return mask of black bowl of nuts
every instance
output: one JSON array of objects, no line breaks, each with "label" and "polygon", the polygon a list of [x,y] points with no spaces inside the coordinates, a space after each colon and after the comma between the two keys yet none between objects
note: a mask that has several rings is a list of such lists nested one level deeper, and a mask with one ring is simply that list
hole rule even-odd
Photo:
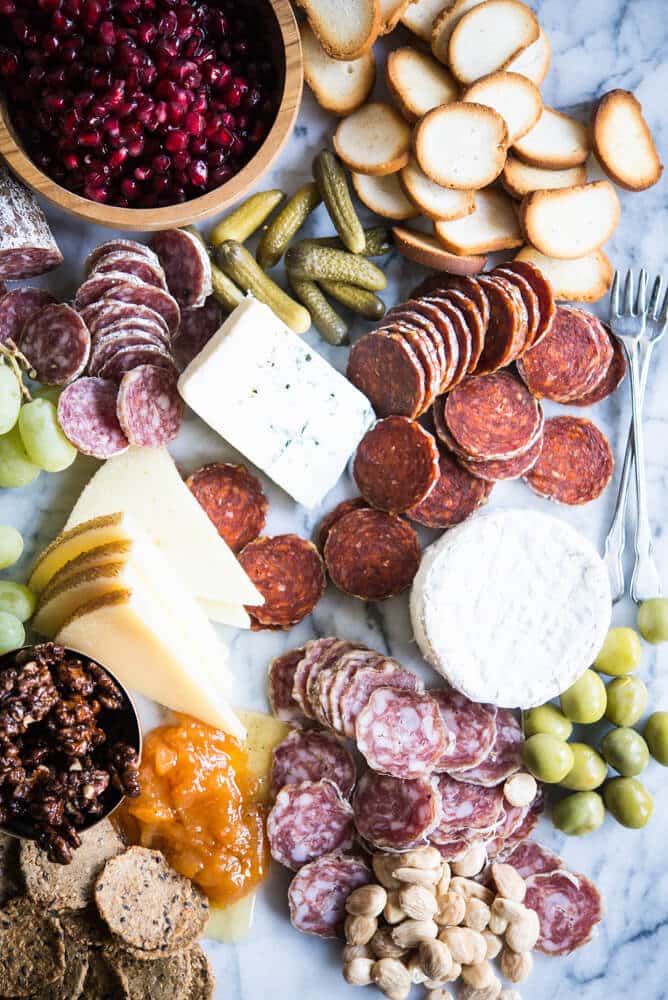
[{"label": "black bowl of nuts", "polygon": [[68,864],[80,842],[80,833],[94,826],[118,807],[125,797],[139,795],[138,769],[141,751],[141,731],[137,711],[126,689],[107,668],[74,650],[50,642],[29,646],[0,656],[0,830],[13,836],[34,840],[55,863]]}]

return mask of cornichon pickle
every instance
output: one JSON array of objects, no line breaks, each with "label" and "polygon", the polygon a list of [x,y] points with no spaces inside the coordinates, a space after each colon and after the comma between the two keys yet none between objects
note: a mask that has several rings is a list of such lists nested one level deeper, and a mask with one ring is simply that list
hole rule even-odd
[{"label": "cornichon pickle", "polygon": [[226,312],[232,312],[243,300],[244,294],[234,283],[216,264],[212,262],[211,270],[212,272],[212,282],[213,294]]},{"label": "cornichon pickle", "polygon": [[365,247],[366,242],[363,228],[355,210],[351,197],[345,170],[331,151],[323,149],[315,158],[313,166],[313,174],[322,198],[326,206],[334,226],[347,249],[353,253],[361,254]]},{"label": "cornichon pickle", "polygon": [[383,272],[368,260],[354,254],[305,242],[289,249],[286,255],[286,265],[297,278],[316,280],[332,280],[352,284],[371,291],[383,290],[387,284],[387,280]]},{"label": "cornichon pickle", "polygon": [[282,191],[275,189],[254,194],[218,223],[211,231],[209,240],[213,247],[217,247],[226,240],[235,240],[242,243],[250,237],[265,221],[274,210],[283,200],[285,196]]},{"label": "cornichon pickle", "polygon": [[226,240],[216,248],[216,260],[222,271],[245,292],[249,292],[266,305],[296,333],[302,334],[308,331],[311,325],[311,316],[306,309],[291,298],[274,282],[267,276],[247,249],[235,240]]},{"label": "cornichon pickle", "polygon": [[302,226],[308,216],[317,206],[321,200],[317,185],[313,182],[308,182],[298,189],[277,214],[264,233],[257,249],[256,257],[259,264],[265,270],[274,266],[280,259],[286,250],[292,238]]},{"label": "cornichon pickle", "polygon": [[347,334],[348,330],[347,325],[343,319],[331,306],[315,282],[308,280],[295,278],[288,270],[288,280],[293,291],[302,304],[308,309],[314,325],[324,339],[332,345],[338,346],[348,342]]},{"label": "cornichon pickle", "polygon": [[[389,252],[394,247],[391,230],[384,227],[374,227],[364,230],[365,246],[360,255],[366,257],[374,257],[381,256]],[[338,236],[315,237],[308,240],[315,245],[329,247],[335,249],[345,249],[344,245]]]},{"label": "cornichon pickle", "polygon": [[382,318],[385,312],[385,303],[374,293],[347,283],[322,279],[320,283],[325,292],[350,309],[368,319],[375,320]]}]

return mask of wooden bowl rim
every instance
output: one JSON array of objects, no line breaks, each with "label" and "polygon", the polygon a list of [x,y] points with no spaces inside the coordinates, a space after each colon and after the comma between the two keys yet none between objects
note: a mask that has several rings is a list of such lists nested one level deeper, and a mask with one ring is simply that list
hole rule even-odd
[{"label": "wooden bowl rim", "polygon": [[289,0],[260,0],[270,6],[276,19],[282,43],[285,61],[283,92],[273,125],[252,159],[226,183],[199,197],[186,202],[155,209],[121,208],[91,201],[62,187],[36,166],[19,145],[8,122],[6,105],[0,101],[0,157],[18,178],[32,190],[57,207],[89,222],[118,230],[135,231],[152,231],[183,226],[201,221],[231,206],[259,182],[277,158],[292,133],[300,105],[303,87],[303,62],[299,29]]}]

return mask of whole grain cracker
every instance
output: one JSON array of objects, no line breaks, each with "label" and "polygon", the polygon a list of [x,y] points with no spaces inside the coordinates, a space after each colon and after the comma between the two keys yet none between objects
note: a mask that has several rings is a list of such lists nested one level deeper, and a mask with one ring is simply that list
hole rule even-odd
[{"label": "whole grain cracker", "polygon": [[89,965],[83,991],[83,999],[88,1000],[129,1000],[129,994],[121,977],[116,969],[108,961],[102,950],[89,950]]},{"label": "whole grain cracker", "polygon": [[0,989],[5,996],[29,996],[49,984],[62,979],[65,969],[65,952],[63,931],[58,921],[43,909],[39,909],[26,897],[19,897],[8,902],[0,911]]},{"label": "whole grain cracker", "polygon": [[213,1000],[215,985],[215,977],[208,958],[201,946],[197,945],[190,950],[191,964],[191,976],[190,991],[186,996],[185,1000]]},{"label": "whole grain cracker", "polygon": [[152,961],[141,961],[116,944],[105,946],[103,953],[107,961],[115,970],[122,981],[128,997],[132,1000],[171,1000],[175,997],[189,997],[192,976],[190,951],[183,951],[177,954]]},{"label": "whole grain cracker", "polygon": [[92,902],[85,910],[65,911],[58,914],[66,939],[69,937],[79,941],[87,947],[100,947],[110,941],[111,937],[107,927],[101,919]]},{"label": "whole grain cracker", "polygon": [[64,921],[61,914],[60,922],[64,933],[65,963],[65,969],[63,977],[57,981],[45,987],[31,998],[34,1000],[79,1000],[82,994],[89,967],[89,952],[88,943],[85,938],[81,935],[79,923],[68,920]]},{"label": "whole grain cracker", "polygon": [[0,907],[22,892],[22,880],[19,865],[19,839],[0,832]]}]

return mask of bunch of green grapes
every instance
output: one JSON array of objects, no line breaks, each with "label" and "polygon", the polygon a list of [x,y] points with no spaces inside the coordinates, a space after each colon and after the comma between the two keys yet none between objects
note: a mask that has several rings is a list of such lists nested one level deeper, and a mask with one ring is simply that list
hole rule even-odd
[{"label": "bunch of green grapes", "polygon": [[[23,646],[25,639],[24,623],[32,616],[35,606],[35,597],[27,586],[7,580],[0,580],[0,655]],[[8,525],[0,525],[0,570],[13,565],[20,557],[23,551],[23,538],[16,529]]]}]

